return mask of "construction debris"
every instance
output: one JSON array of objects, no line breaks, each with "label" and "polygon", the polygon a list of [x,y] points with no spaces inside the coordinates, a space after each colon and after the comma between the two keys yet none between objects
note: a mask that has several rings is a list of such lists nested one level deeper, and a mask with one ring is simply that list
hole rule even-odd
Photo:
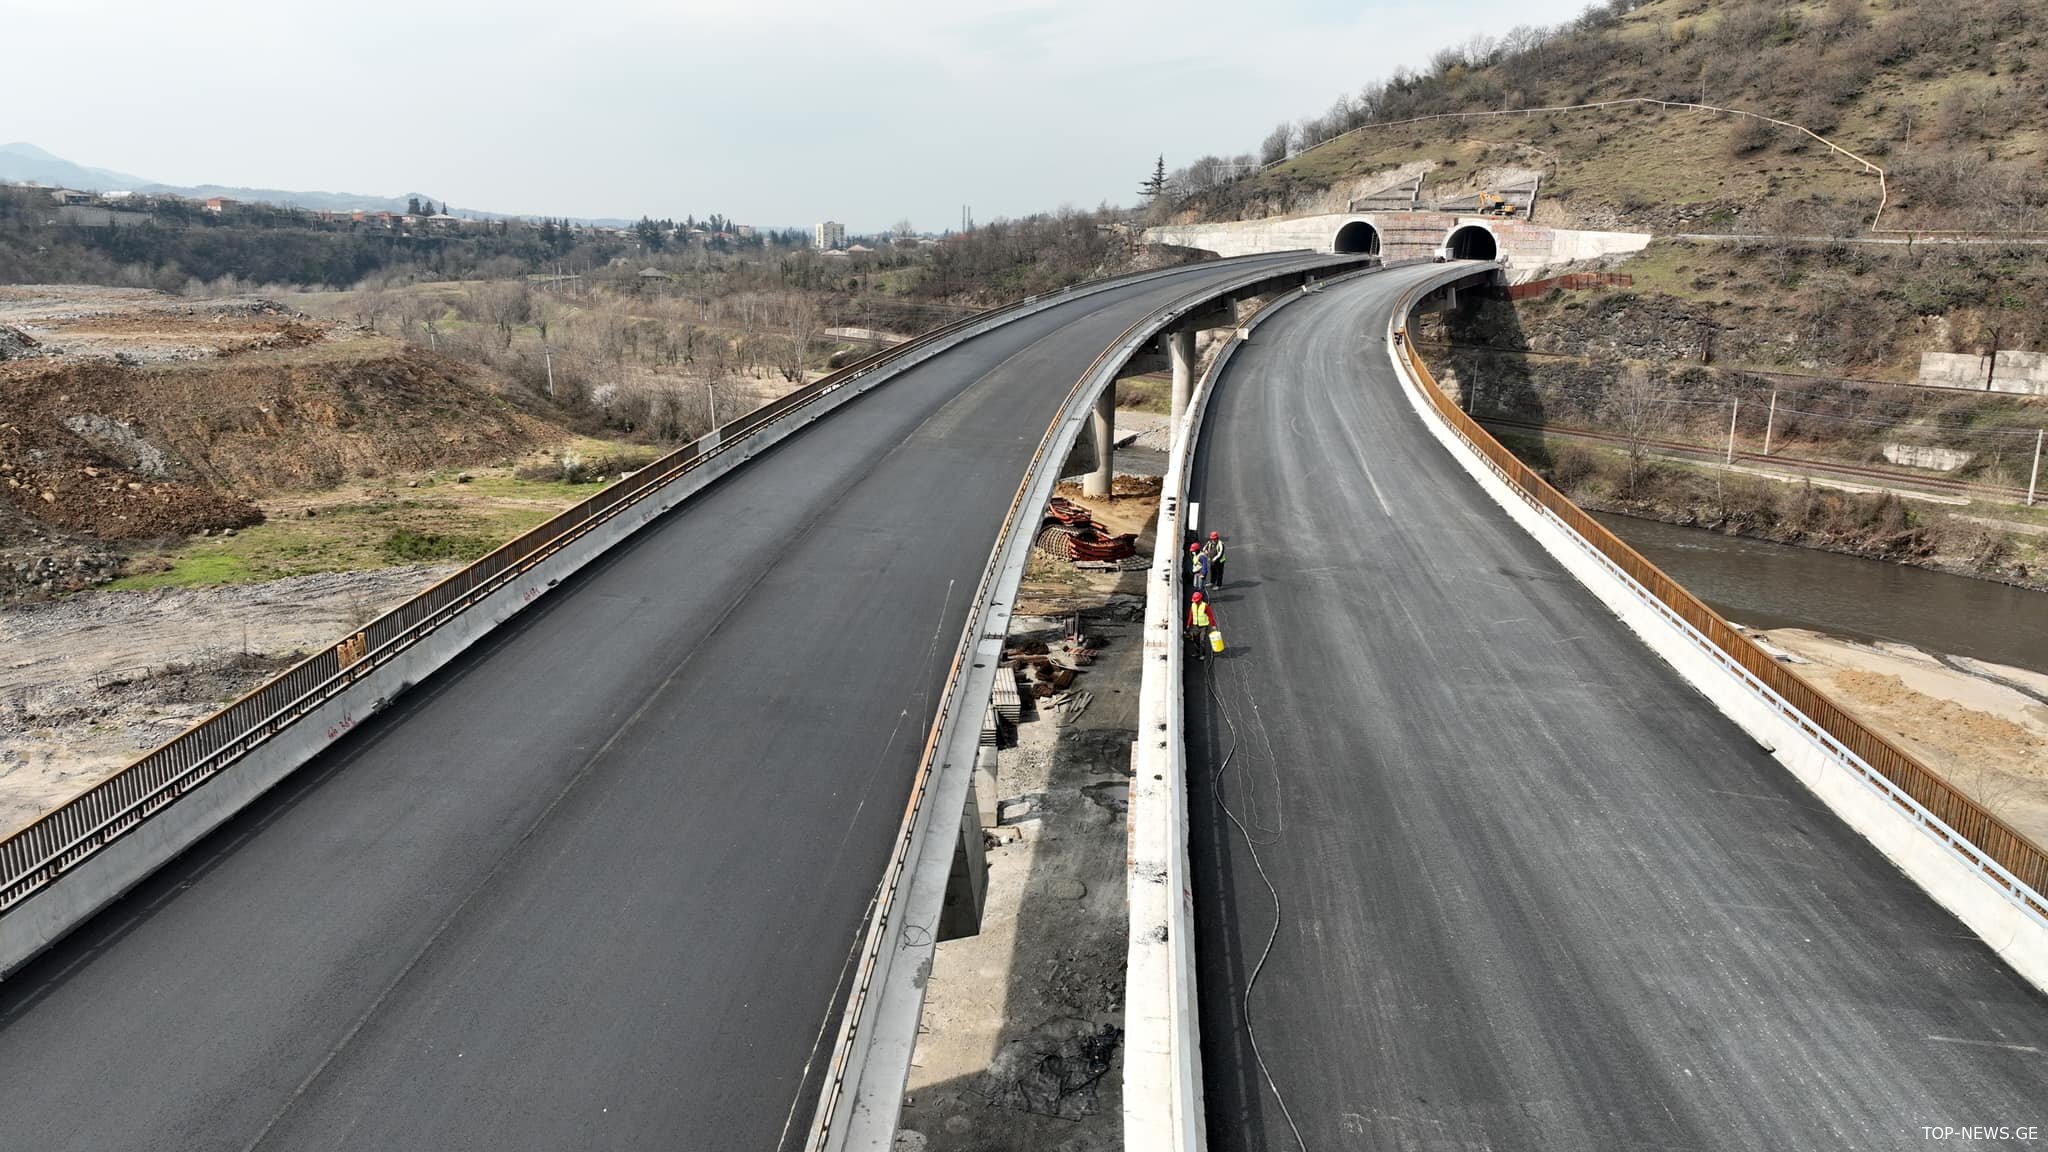
[{"label": "construction debris", "polygon": [[1053,716],[1057,726],[1065,727],[1077,719],[1093,700],[1093,693],[1078,689],[1046,698],[1040,702],[1041,713]]},{"label": "construction debris", "polygon": [[1016,667],[1011,666],[998,668],[992,693],[991,708],[1002,720],[1012,725],[1017,724],[1021,717],[1021,702],[1018,688]]},{"label": "construction debris", "polygon": [[1094,519],[1093,512],[1081,504],[1055,496],[1049,503],[1034,546],[1046,554],[1071,561],[1095,564],[1116,563],[1137,557],[1137,534],[1112,534],[1108,528]]}]

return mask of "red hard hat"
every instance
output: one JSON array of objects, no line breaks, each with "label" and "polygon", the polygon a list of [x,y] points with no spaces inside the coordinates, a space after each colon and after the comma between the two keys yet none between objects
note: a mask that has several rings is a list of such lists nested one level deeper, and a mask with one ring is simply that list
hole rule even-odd
[{"label": "red hard hat", "polygon": [[1195,552],[1200,550],[1200,544],[1190,542],[1190,551]]},{"label": "red hard hat", "polygon": [[1197,591],[1192,593],[1191,597],[1191,601],[1195,602],[1199,602],[1204,599],[1203,592]]},{"label": "red hard hat", "polygon": [[1220,532],[1212,531],[1209,535],[1210,540],[1215,540],[1220,539]]}]

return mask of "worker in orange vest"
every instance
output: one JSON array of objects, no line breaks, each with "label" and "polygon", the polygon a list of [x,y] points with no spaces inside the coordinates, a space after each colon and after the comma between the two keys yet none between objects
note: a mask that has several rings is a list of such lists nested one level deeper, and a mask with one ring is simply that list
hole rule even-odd
[{"label": "worker in orange vest", "polygon": [[1216,619],[1212,608],[1200,590],[1191,594],[1187,616],[1187,635],[1195,644],[1198,658],[1207,659],[1211,652],[1209,633],[1216,628]]}]

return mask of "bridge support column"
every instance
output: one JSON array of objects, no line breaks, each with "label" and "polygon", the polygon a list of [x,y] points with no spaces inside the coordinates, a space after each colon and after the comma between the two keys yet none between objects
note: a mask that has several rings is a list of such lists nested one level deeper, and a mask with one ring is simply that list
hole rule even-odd
[{"label": "bridge support column", "polygon": [[1115,390],[1113,382],[1109,387],[1105,387],[1095,403],[1091,419],[1091,428],[1096,468],[1084,478],[1083,491],[1085,496],[1103,498],[1111,496],[1114,473],[1115,425]]},{"label": "bridge support column", "polygon": [[975,781],[970,776],[969,793],[959,820],[959,830],[936,934],[937,941],[943,941],[979,935],[986,896],[987,880],[985,850]]},{"label": "bridge support column", "polygon": [[1191,329],[1173,332],[1164,337],[1170,362],[1172,378],[1171,409],[1171,428],[1177,428],[1191,398],[1196,363],[1195,332]]}]

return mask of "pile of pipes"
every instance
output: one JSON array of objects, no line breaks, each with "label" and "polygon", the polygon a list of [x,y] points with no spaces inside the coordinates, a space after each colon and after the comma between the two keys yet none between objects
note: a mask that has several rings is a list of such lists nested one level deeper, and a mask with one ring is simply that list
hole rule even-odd
[{"label": "pile of pipes", "polygon": [[1049,504],[1035,541],[1035,547],[1047,554],[1090,567],[1119,567],[1137,555],[1136,534],[1112,534],[1106,526],[1096,521],[1086,506],[1055,496]]}]

